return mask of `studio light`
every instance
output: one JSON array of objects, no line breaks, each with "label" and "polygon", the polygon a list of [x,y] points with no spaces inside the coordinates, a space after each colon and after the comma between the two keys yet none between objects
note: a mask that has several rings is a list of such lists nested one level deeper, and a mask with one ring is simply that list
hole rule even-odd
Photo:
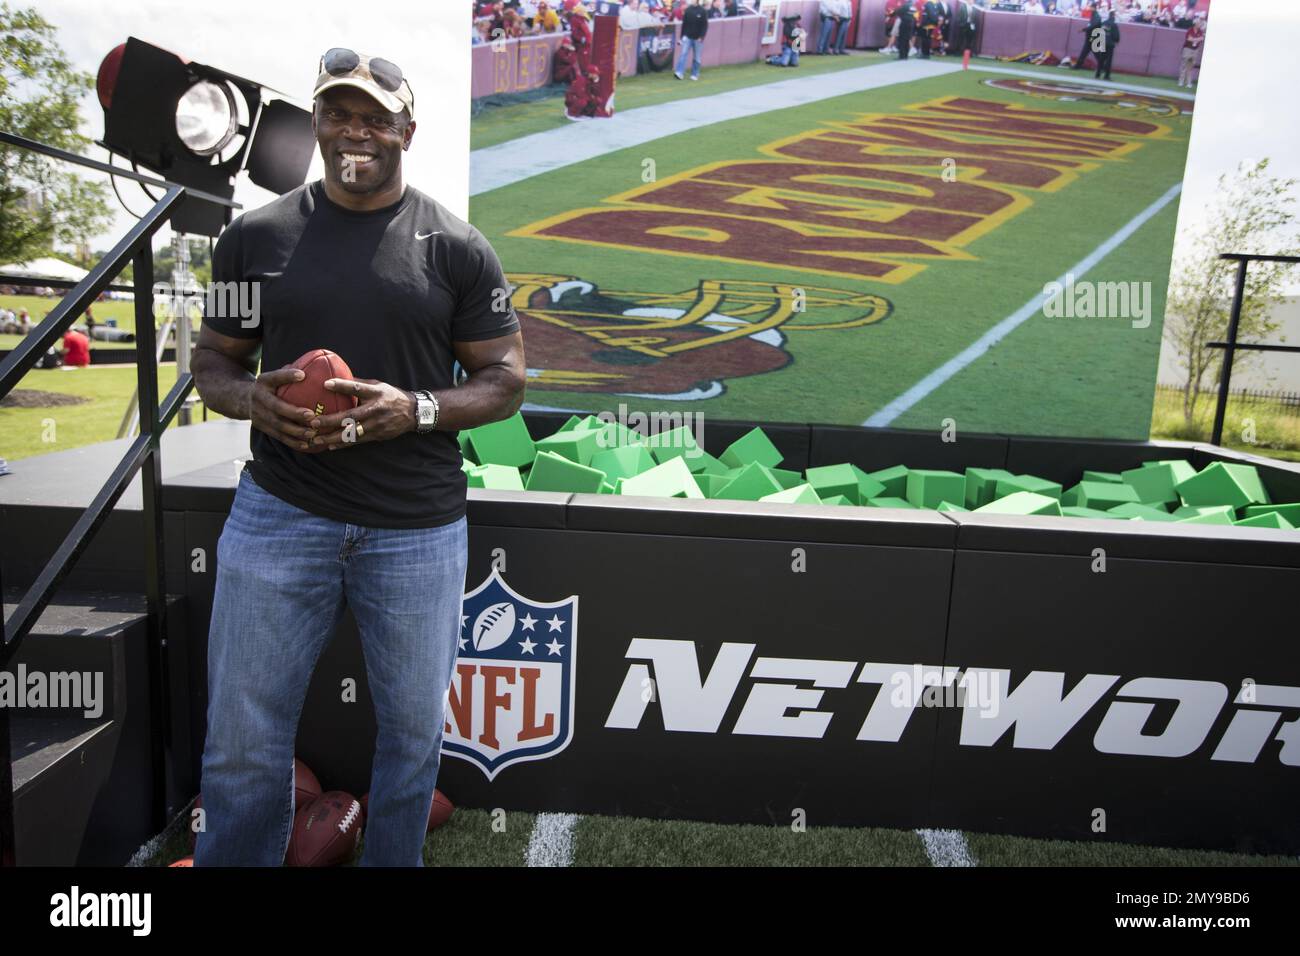
[{"label": "studio light", "polygon": [[192,85],[180,98],[175,117],[177,135],[185,146],[198,156],[210,156],[219,152],[233,139],[238,128],[238,115],[233,95],[228,87],[206,80],[201,80]]},{"label": "studio light", "polygon": [[[303,183],[315,146],[310,113],[263,84],[187,58],[132,37],[105,56],[97,77],[97,93],[105,115],[105,133],[99,144],[136,166],[148,169],[174,182],[226,198],[233,197],[235,176],[246,170],[252,182],[282,195]],[[230,220],[230,208],[189,196],[173,216],[172,227],[182,233],[217,236]]]}]

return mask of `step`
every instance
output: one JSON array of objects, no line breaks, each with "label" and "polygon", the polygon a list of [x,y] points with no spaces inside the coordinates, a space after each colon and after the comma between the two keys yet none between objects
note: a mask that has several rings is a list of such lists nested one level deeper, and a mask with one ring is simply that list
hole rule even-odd
[{"label": "step", "polygon": [[[55,596],[4,671],[23,680],[24,693],[9,710],[10,750],[14,780],[14,815],[17,862],[21,865],[121,865],[152,829],[152,763],[148,676],[148,635],[144,595],[120,591],[63,590]],[[44,701],[32,697],[34,679],[63,692],[55,700],[52,691]],[[21,592],[5,589],[4,616],[12,616]],[[179,598],[170,598],[170,613],[180,614]]]}]

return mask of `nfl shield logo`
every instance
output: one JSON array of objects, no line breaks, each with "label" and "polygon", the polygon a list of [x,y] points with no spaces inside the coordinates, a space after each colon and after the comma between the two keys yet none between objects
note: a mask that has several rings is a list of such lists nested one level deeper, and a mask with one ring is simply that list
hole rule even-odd
[{"label": "nfl shield logo", "polygon": [[475,762],[490,780],[512,763],[546,758],[564,749],[572,737],[575,679],[578,595],[553,603],[535,602],[514,592],[494,569],[488,579],[463,598],[459,651],[448,698],[442,753]]}]

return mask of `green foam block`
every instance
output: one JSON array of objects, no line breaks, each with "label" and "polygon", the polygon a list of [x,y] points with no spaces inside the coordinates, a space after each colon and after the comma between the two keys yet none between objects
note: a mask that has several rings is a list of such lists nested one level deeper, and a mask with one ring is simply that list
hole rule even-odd
[{"label": "green foam block", "polygon": [[1095,471],[1085,470],[1081,477],[1081,481],[1091,481],[1111,483],[1120,483],[1124,480],[1121,475],[1117,473],[1100,471]]},{"label": "green foam block", "polygon": [[563,432],[558,432],[534,442],[538,452],[545,451],[553,452],[581,465],[590,465],[593,457],[598,450],[598,432],[582,428],[576,428]]},{"label": "green foam block", "polygon": [[1254,466],[1227,463],[1216,460],[1199,473],[1178,483],[1176,489],[1184,505],[1231,505],[1237,508],[1252,504],[1267,504],[1271,503]]},{"label": "green foam block", "polygon": [[785,469],[775,468],[769,468],[770,472],[782,486],[786,490],[790,489],[805,483],[805,479],[799,472]]},{"label": "green foam block", "polygon": [[543,451],[537,454],[528,475],[525,489],[531,491],[557,491],[598,493],[606,477],[604,473],[597,469],[581,465],[553,452]]},{"label": "green foam block", "polygon": [[504,465],[487,464],[474,467],[467,472],[467,483],[469,487],[475,487],[500,490],[526,490],[517,467]]},{"label": "green foam block", "polygon": [[1017,491],[974,510],[974,513],[1025,515],[1050,515],[1061,516],[1062,512],[1059,500],[1055,497],[1028,491]]},{"label": "green foam block", "polygon": [[771,468],[779,464],[784,457],[760,428],[755,427],[727,447],[721,456],[722,462],[735,468],[754,463],[761,464]]},{"label": "green foam block", "polygon": [[822,504],[826,505],[847,506],[855,504],[843,495],[832,495],[831,497],[822,499]]},{"label": "green foam block", "polygon": [[631,477],[648,470],[656,465],[649,450],[643,445],[635,444],[599,451],[591,457],[589,465],[604,472],[611,481],[620,477]]},{"label": "green foam block", "polygon": [[916,510],[914,505],[903,498],[888,496],[883,496],[869,499],[865,502],[866,506],[884,508],[902,508]]},{"label": "green foam block", "polygon": [[941,513],[952,512],[967,512],[970,510],[960,505],[947,501],[941,501],[936,510]]},{"label": "green foam block", "polygon": [[989,468],[966,468],[965,473],[965,486],[964,501],[966,508],[973,509],[989,503],[996,499],[996,485],[999,480],[1012,480],[1015,476],[1005,469]]},{"label": "green foam block", "polygon": [[1194,468],[1187,462],[1160,462],[1154,465],[1127,470],[1121,474],[1125,483],[1136,492],[1138,501],[1145,504],[1176,504],[1180,502],[1179,494],[1175,489],[1179,483],[1193,477],[1196,473]]},{"label": "green foam block", "polygon": [[730,470],[722,461],[702,449],[698,449],[695,457],[686,459],[690,471],[698,476],[703,474],[724,475]]},{"label": "green foam block", "polygon": [[763,501],[785,503],[798,503],[821,504],[821,499],[810,484],[804,483],[763,497],[759,500]]},{"label": "green foam block", "polygon": [[1014,476],[1010,479],[999,479],[996,484],[995,500],[1003,498],[1018,492],[1028,492],[1053,498],[1059,501],[1063,493],[1063,485],[1033,475],[1021,474]]},{"label": "green foam block", "polygon": [[691,429],[685,426],[681,426],[651,436],[646,443],[656,461],[661,464],[671,459],[685,456],[688,466],[701,450],[698,445]]},{"label": "green foam block", "polygon": [[1239,527],[1261,527],[1288,530],[1294,530],[1295,526],[1280,514],[1276,512],[1267,512],[1238,520],[1234,523]]},{"label": "green foam block", "polygon": [[841,495],[855,505],[887,492],[884,484],[872,478],[850,462],[831,465],[813,467],[806,470],[805,475],[806,479],[823,499],[830,496]]},{"label": "green foam block", "polygon": [[1104,510],[1083,506],[1062,505],[1061,510],[1062,516],[1068,517],[1089,518],[1112,518],[1113,516]]},{"label": "green foam block", "polygon": [[700,489],[682,457],[676,456],[638,475],[622,479],[619,492],[625,495],[646,495],[666,497],[704,498],[704,494]]},{"label": "green foam block", "polygon": [[1063,505],[1077,506],[1105,511],[1121,504],[1138,502],[1138,493],[1127,484],[1084,480],[1064,492],[1061,499]]},{"label": "green foam block", "polygon": [[740,469],[732,480],[722,487],[715,496],[719,499],[756,501],[767,495],[784,490],[768,468],[756,462],[746,465]]},{"label": "green foam block", "polygon": [[694,475],[698,486],[706,498],[714,499],[718,497],[718,492],[733,480],[733,475],[720,475],[705,473]]},{"label": "green foam block", "polygon": [[1248,519],[1258,515],[1272,512],[1278,514],[1287,520],[1292,526],[1300,527],[1300,503],[1253,505],[1245,507],[1242,517]]},{"label": "green foam block", "polygon": [[868,477],[884,486],[883,496],[902,498],[906,492],[906,480],[908,469],[902,465],[898,465],[866,473]]},{"label": "green foam block", "polygon": [[1205,513],[1186,516],[1181,518],[1175,517],[1176,523],[1191,523],[1229,526],[1234,524],[1233,509],[1225,506],[1222,510],[1210,509],[1202,509]]},{"label": "green foam block", "polygon": [[1109,509],[1108,513],[1113,517],[1119,517],[1139,520],[1172,522],[1179,520],[1171,514],[1157,506],[1132,502],[1128,502]]},{"label": "green foam block", "polygon": [[519,466],[529,465],[536,453],[536,449],[521,415],[517,412],[509,418],[470,429],[466,433],[475,460],[481,464],[495,464]]},{"label": "green foam block", "polygon": [[965,500],[965,476],[952,471],[917,469],[909,471],[906,483],[905,498],[917,508],[937,508],[940,502]]},{"label": "green foam block", "polygon": [[1215,505],[1213,506],[1184,506],[1177,509],[1173,512],[1174,517],[1180,520],[1193,517],[1205,517],[1209,515],[1221,515],[1228,519],[1228,524],[1236,520],[1236,509],[1229,505]]}]

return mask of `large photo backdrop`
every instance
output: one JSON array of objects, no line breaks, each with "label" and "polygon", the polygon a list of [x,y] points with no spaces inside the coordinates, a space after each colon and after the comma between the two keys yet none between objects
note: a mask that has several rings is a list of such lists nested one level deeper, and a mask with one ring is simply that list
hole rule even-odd
[{"label": "large photo backdrop", "polygon": [[[576,123],[566,118],[563,98],[480,89],[471,129],[470,219],[497,248],[509,276],[526,338],[530,406],[570,410],[690,411],[719,418],[935,428],[950,420],[965,431],[1147,438],[1178,201],[1193,113],[1194,93],[1171,77],[1115,73],[1109,83],[1084,70],[978,57],[965,70],[957,53],[901,60],[851,48],[848,56],[802,56],[797,68],[776,68],[758,57],[780,51],[729,20],[712,20],[700,80],[681,82],[668,70],[637,75],[636,30],[621,29],[615,115]],[[816,3],[783,3],[780,15],[804,14],[807,50],[817,48]],[[523,56],[528,38],[475,49],[477,58]],[[755,49],[746,63],[735,52],[747,42]]]}]

